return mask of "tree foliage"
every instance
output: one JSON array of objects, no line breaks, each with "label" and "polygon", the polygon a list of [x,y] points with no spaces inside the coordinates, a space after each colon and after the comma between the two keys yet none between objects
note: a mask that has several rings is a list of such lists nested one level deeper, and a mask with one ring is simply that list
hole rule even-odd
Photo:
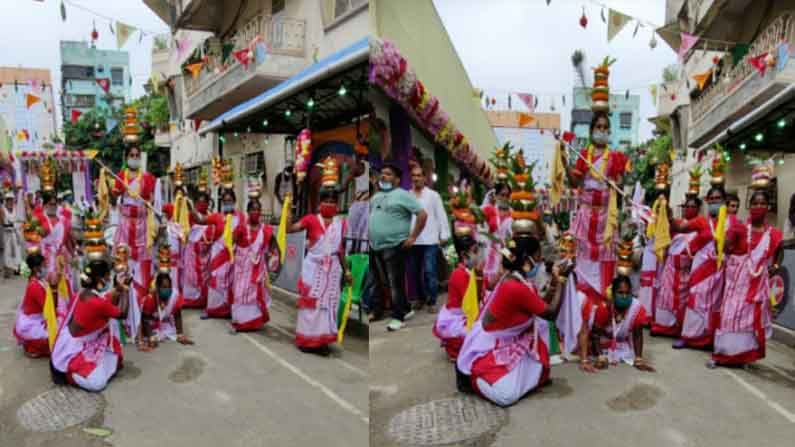
[{"label": "tree foliage", "polygon": [[654,187],[655,167],[657,163],[664,162],[671,163],[672,137],[668,134],[664,134],[649,140],[640,145],[633,148],[628,155],[632,163],[633,169],[631,173],[627,177],[625,184],[634,185],[638,180],[646,191],[651,191]]},{"label": "tree foliage", "polygon": [[[124,108],[108,109],[94,108],[80,116],[76,123],[66,122],[64,126],[65,143],[68,150],[95,149],[99,151],[98,157],[100,161],[113,170],[118,171],[123,167],[124,155],[126,147],[123,141],[121,131],[124,125]],[[162,129],[168,126],[169,114],[166,98],[160,95],[148,94],[130,103],[138,110],[139,125],[141,129],[140,140],[137,146],[148,155],[149,162],[147,167],[150,172],[158,177],[165,175],[168,163],[153,162],[157,160],[162,160],[164,156],[163,149],[157,147],[154,143],[154,133],[158,128]],[[95,165],[94,174],[98,174],[98,169]],[[114,120],[118,124],[110,128]]]}]

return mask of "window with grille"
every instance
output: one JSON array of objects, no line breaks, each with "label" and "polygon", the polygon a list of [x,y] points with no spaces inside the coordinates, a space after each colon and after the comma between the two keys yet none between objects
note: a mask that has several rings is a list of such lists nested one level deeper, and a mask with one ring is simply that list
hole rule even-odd
[{"label": "window with grille", "polygon": [[124,85],[124,69],[122,68],[112,68],[111,73],[112,85]]},{"label": "window with grille", "polygon": [[342,19],[359,8],[367,5],[369,0],[326,0],[322,3],[323,11],[323,17],[325,26],[329,26],[336,23],[338,19]]},{"label": "window with grille", "polygon": [[78,79],[93,80],[95,76],[94,75],[94,67],[89,66],[67,65],[63,65],[62,68],[62,79]]},{"label": "window with grille", "polygon": [[247,154],[245,158],[245,172],[249,175],[255,175],[264,173],[264,152],[260,151],[255,153]]},{"label": "window with grille", "polygon": [[620,113],[620,128],[623,129],[631,129],[632,125],[632,113],[630,112],[624,112]]},{"label": "window with grille", "polygon": [[71,107],[89,108],[94,107],[97,98],[93,95],[84,95],[72,94],[70,95],[66,95],[66,106]]}]

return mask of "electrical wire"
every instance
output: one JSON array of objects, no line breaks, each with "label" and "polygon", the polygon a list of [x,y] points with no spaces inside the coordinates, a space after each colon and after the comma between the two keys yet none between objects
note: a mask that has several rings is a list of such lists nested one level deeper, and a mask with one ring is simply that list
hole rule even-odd
[{"label": "electrical wire", "polygon": [[[96,11],[85,6],[72,0],[62,0],[65,4],[83,11],[105,20],[111,23],[116,22],[121,22],[126,24],[126,22],[104,14]],[[158,31],[160,32],[145,29],[141,27],[135,26],[136,29],[140,32],[147,35],[153,35],[170,34],[170,31]]]}]

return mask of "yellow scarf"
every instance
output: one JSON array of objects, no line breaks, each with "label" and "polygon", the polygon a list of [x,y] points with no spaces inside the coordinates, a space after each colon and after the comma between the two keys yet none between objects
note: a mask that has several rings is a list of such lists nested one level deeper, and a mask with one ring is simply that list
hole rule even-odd
[{"label": "yellow scarf", "polygon": [[600,167],[598,173],[594,168],[594,163],[593,156],[594,148],[592,145],[588,147],[586,155],[591,175],[595,178],[601,180],[607,181],[606,173],[608,162],[609,150],[606,146],[601,157],[603,162]]},{"label": "yellow scarf", "polygon": [[713,237],[716,242],[717,256],[717,267],[720,268],[724,258],[724,253],[726,234],[727,216],[728,218],[727,205],[722,205],[719,211],[717,225],[715,229]]},{"label": "yellow scarf", "polygon": [[229,252],[230,257],[230,261],[234,260],[233,222],[233,214],[227,214],[225,218],[225,223],[223,233],[223,240],[225,246]]},{"label": "yellow scarf", "polygon": [[670,229],[667,212],[667,202],[665,198],[661,196],[656,199],[652,209],[654,217],[653,222],[649,223],[647,227],[646,235],[648,239],[654,238],[654,250],[659,262],[663,261],[666,249],[671,244]]},{"label": "yellow scarf", "polygon": [[286,239],[288,222],[291,203],[291,195],[287,193],[283,206],[278,229],[276,241],[280,252],[280,262],[283,263],[284,261],[286,250]]},{"label": "yellow scarf", "polygon": [[553,207],[559,203],[564,187],[565,167],[563,163],[563,154],[562,143],[558,143],[556,146],[553,164],[550,173],[550,182],[551,186],[550,191],[550,202]]},{"label": "yellow scarf", "polygon": [[100,215],[100,219],[104,220],[107,215],[109,210],[110,198],[110,192],[108,186],[108,181],[105,168],[101,168],[100,173],[98,188],[98,200]]},{"label": "yellow scarf", "polygon": [[462,301],[462,310],[466,317],[466,330],[469,331],[476,320],[477,320],[479,312],[479,308],[477,296],[477,284],[475,271],[473,268],[470,272],[469,282]]},{"label": "yellow scarf", "polygon": [[190,231],[189,214],[186,197],[179,190],[175,198],[174,209],[174,221],[182,228],[181,237],[183,242],[186,240],[187,236]]},{"label": "yellow scarf", "polygon": [[[43,310],[43,315],[46,322],[50,352],[53,350],[57,334],[58,326],[55,307],[55,301],[52,290],[48,284],[42,283],[45,288],[45,300]],[[65,295],[61,297],[68,300],[68,296]]]}]

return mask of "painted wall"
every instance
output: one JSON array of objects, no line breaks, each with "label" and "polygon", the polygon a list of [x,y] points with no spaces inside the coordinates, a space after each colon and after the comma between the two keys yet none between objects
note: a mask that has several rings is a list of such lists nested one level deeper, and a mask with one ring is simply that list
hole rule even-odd
[{"label": "painted wall", "polygon": [[[131,77],[129,59],[129,55],[126,51],[104,50],[91,48],[87,42],[61,41],[60,45],[61,59],[61,66],[69,65],[94,67],[94,79],[111,79],[111,68],[122,68],[124,73],[121,85],[115,85],[111,82],[109,93],[126,101],[131,100]],[[95,96],[95,107],[106,110],[109,106],[106,100],[106,92],[93,80],[74,80],[64,77],[62,81],[62,95],[83,94]],[[65,120],[71,119],[71,109],[77,109],[85,112],[90,108],[78,107],[66,107],[65,95],[61,100],[63,105],[63,115]]]},{"label": "painted wall", "polygon": [[284,136],[271,135],[267,139],[265,134],[240,134],[239,139],[228,134],[226,143],[223,147],[224,157],[232,159],[235,172],[235,192],[238,198],[238,205],[242,211],[247,204],[246,173],[241,169],[245,161],[245,155],[261,151],[264,152],[265,158],[266,184],[260,200],[265,214],[273,214],[279,205],[273,193],[275,186],[275,177],[284,167]]},{"label": "painted wall", "polygon": [[445,29],[431,0],[415,0],[402,2],[387,0],[371,0],[370,5],[373,17],[376,35],[380,38],[393,42],[408,61],[429,92],[439,98],[440,104],[460,130],[465,134],[479,155],[485,159],[489,158],[497,141],[477,98],[470,94],[474,89],[463,65]]},{"label": "painted wall", "polygon": [[[5,150],[12,149],[27,150],[40,149],[43,143],[51,142],[56,130],[55,118],[54,97],[50,71],[45,69],[36,69],[0,67],[0,140],[0,149]],[[28,108],[27,102],[28,93],[41,100]]]}]

